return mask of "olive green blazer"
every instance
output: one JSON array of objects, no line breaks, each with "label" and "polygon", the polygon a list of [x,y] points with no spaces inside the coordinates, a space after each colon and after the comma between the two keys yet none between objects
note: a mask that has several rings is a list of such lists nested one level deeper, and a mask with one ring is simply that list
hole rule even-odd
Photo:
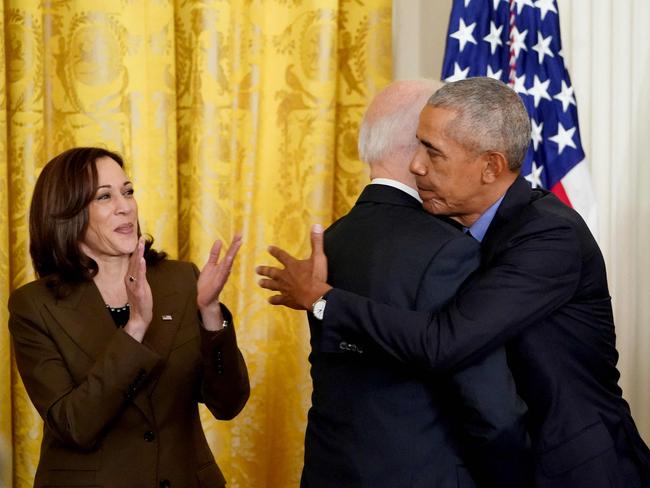
[{"label": "olive green blazer", "polygon": [[[198,403],[203,402],[217,419],[231,419],[244,407],[250,392],[246,366],[237,344],[234,325],[213,333],[202,329],[196,303],[197,268],[189,263],[167,260],[149,268],[146,274],[153,294],[153,320],[141,344],[115,325],[93,281],[77,285],[65,299],[56,300],[42,278],[17,289],[9,299],[9,325],[19,371],[30,398],[44,421],[43,441],[35,482],[35,487],[223,487],[225,480],[209,448],[200,423]],[[227,319],[231,314],[222,306]]]}]

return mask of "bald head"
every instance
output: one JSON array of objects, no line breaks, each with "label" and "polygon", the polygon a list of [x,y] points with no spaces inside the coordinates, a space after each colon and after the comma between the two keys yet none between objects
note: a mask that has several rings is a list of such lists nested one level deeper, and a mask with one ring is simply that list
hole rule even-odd
[{"label": "bald head", "polygon": [[418,146],[415,135],[420,112],[433,92],[440,87],[442,83],[426,80],[405,80],[392,83],[376,95],[366,110],[360,130],[358,147],[360,159],[369,164],[372,178],[383,177],[397,180],[414,187],[414,179],[407,168]]}]

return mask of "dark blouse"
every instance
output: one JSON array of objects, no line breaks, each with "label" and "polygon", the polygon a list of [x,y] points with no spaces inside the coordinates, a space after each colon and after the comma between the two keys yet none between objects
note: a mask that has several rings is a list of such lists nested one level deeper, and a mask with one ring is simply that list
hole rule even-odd
[{"label": "dark blouse", "polygon": [[116,326],[121,328],[125,326],[129,319],[130,313],[130,306],[128,303],[124,305],[126,306],[114,308],[107,305],[106,306],[110,313]]}]

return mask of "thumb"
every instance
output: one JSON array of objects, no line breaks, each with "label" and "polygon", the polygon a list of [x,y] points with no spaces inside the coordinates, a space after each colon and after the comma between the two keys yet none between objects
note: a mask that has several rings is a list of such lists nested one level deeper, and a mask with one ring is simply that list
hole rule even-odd
[{"label": "thumb", "polygon": [[319,259],[324,256],[323,241],[323,229],[322,225],[318,224],[314,224],[311,229],[311,235],[310,233],[311,243],[311,259]]},{"label": "thumb", "polygon": [[323,237],[323,228],[320,224],[312,225],[311,234],[311,244],[312,250],[311,259],[313,266],[312,271],[313,277],[323,282],[327,282],[327,258],[324,252]]}]

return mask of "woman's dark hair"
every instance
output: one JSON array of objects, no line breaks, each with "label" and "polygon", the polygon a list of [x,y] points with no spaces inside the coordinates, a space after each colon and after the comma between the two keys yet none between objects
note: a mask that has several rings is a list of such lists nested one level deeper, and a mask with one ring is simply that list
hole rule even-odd
[{"label": "woman's dark hair", "polygon": [[[117,154],[102,148],[88,147],[80,147],[67,150],[55,157],[46,164],[37,180],[31,202],[29,222],[30,242],[30,252],[34,268],[38,277],[45,277],[49,286],[59,298],[69,293],[69,285],[92,279],[98,273],[98,267],[95,261],[83,253],[80,247],[88,226],[89,214],[88,207],[95,196],[98,184],[96,161],[103,157],[109,157],[123,167],[123,159]],[[153,240],[152,236],[146,236],[145,259],[148,265],[152,265],[166,258],[166,253],[156,251],[152,248]],[[141,231],[138,224],[138,237]]]}]

